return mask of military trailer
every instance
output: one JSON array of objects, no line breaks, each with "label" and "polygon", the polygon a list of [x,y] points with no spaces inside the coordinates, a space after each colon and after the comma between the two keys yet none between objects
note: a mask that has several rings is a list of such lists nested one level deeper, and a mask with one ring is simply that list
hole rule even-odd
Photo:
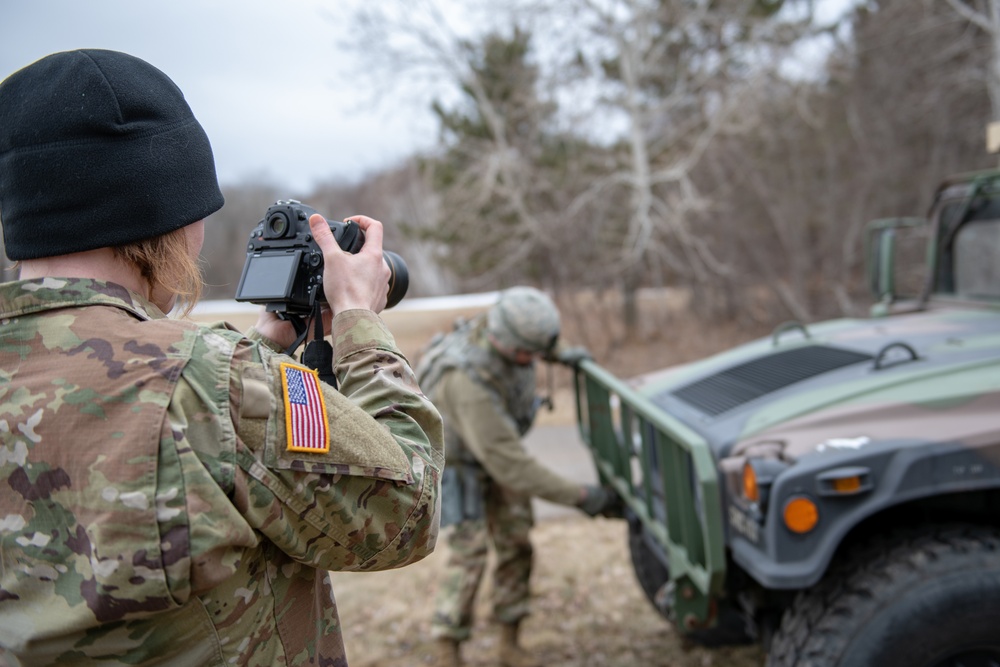
[{"label": "military trailer", "polygon": [[[767,650],[769,667],[860,667],[864,666],[949,667],[1000,667],[1000,171],[957,176],[940,185],[927,219],[882,219],[869,224],[866,249],[869,284],[878,300],[869,318],[782,324],[770,336],[703,360],[622,382],[592,361],[582,363],[576,373],[579,427],[603,483],[614,488],[622,499],[635,575],[651,604],[691,639],[707,645],[757,641]],[[897,281],[916,267],[926,274],[911,297],[902,296]],[[902,240],[922,237],[924,249],[918,262],[903,262]]]}]

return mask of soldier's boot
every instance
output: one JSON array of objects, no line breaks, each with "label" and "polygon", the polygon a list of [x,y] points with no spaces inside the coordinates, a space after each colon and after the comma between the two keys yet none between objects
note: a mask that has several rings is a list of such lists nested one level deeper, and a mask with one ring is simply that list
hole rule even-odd
[{"label": "soldier's boot", "polygon": [[430,654],[434,667],[462,667],[460,651],[460,642],[454,639],[446,638],[440,638],[434,641]]},{"label": "soldier's boot", "polygon": [[542,667],[542,663],[535,658],[518,644],[519,624],[501,624],[501,631],[499,649],[499,659],[502,667]]}]

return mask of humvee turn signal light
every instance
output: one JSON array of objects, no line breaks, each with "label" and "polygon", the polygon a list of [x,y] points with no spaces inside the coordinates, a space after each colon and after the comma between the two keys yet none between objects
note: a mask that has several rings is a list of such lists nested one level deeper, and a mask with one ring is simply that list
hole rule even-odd
[{"label": "humvee turn signal light", "polygon": [[861,477],[856,475],[851,477],[838,478],[831,480],[833,490],[839,493],[853,493],[861,489]]},{"label": "humvee turn signal light", "polygon": [[872,490],[874,485],[872,473],[868,467],[860,466],[848,466],[825,471],[817,476],[817,489],[819,494],[823,496],[849,496],[858,495]]},{"label": "humvee turn signal light", "polygon": [[817,525],[819,518],[818,508],[814,502],[805,496],[794,496],[784,505],[783,517],[785,525],[793,532],[800,534],[808,533]]}]

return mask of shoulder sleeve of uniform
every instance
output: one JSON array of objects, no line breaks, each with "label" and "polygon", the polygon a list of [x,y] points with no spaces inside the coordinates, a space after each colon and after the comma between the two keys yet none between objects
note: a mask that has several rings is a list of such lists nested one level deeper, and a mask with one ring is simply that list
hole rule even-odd
[{"label": "shoulder sleeve of uniform", "polygon": [[427,443],[419,446],[423,454],[439,468],[444,466],[443,431],[440,413],[419,387],[413,370],[382,321],[374,312],[362,310],[350,310],[339,314],[334,318],[333,331],[335,346],[335,371],[340,383],[340,393],[370,414],[397,437],[413,443]]},{"label": "shoulder sleeve of uniform", "polygon": [[316,374],[291,358],[248,340],[234,357],[231,390],[241,448],[240,467],[247,473],[236,495],[251,523],[294,558],[325,569],[342,570],[396,567],[421,558],[433,549],[437,533],[441,435],[440,416],[415,387],[399,381],[392,373],[364,372],[373,362],[392,367],[388,352],[372,352],[380,346],[392,348],[391,338],[374,346],[357,345],[350,355],[361,366],[336,369],[342,379],[341,392],[320,381]]},{"label": "shoulder sleeve of uniform", "polygon": [[264,387],[271,398],[269,402],[268,427],[265,432],[264,459],[268,466],[325,473],[363,476],[408,483],[413,482],[411,462],[390,431],[379,423],[362,407],[320,380],[316,372],[287,357],[274,356],[264,374],[264,381],[244,380],[244,387],[249,389],[247,400],[258,402],[252,394],[261,394]]}]

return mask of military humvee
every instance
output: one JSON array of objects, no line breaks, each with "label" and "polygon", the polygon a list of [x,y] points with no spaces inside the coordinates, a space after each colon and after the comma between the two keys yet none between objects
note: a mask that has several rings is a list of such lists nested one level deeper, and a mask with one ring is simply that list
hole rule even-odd
[{"label": "military humvee", "polygon": [[[707,645],[757,641],[765,647],[770,667],[843,667],[903,665],[907,667],[1000,666],[1000,171],[955,176],[940,186],[927,219],[883,219],[869,224],[866,248],[869,283],[878,300],[869,318],[782,325],[770,336],[712,357],[624,382],[588,360],[575,373],[580,434],[591,450],[601,480],[619,493],[629,526],[630,550],[636,578],[654,607],[692,639]],[[902,261],[901,240],[923,230],[925,251],[918,262],[927,276],[911,299],[900,296],[897,281],[914,266]]]}]

